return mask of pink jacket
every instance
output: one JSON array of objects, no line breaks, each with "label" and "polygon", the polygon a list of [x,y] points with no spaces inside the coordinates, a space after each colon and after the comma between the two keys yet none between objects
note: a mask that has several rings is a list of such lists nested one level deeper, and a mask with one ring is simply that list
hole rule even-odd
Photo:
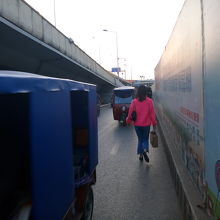
[{"label": "pink jacket", "polygon": [[147,96],[145,100],[141,102],[137,99],[134,99],[131,104],[129,108],[129,112],[126,121],[128,124],[132,122],[131,117],[132,112],[135,111],[136,111],[136,116],[137,114],[136,120],[134,123],[135,126],[146,126],[155,125],[157,124],[155,116],[154,106],[153,105],[153,101],[149,98]]}]

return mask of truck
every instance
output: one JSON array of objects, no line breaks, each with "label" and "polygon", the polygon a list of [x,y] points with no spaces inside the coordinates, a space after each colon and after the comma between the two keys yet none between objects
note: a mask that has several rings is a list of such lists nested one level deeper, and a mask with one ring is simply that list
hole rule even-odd
[{"label": "truck", "polygon": [[219,199],[220,185],[220,137],[219,133],[220,91],[220,46],[220,17],[219,13],[220,7],[220,1],[202,0],[185,0],[182,9],[163,53],[158,63],[155,68],[155,88],[154,97],[158,120],[165,137],[166,142],[177,151],[194,185],[203,198],[204,208],[209,215],[219,219],[220,217],[220,203]]}]

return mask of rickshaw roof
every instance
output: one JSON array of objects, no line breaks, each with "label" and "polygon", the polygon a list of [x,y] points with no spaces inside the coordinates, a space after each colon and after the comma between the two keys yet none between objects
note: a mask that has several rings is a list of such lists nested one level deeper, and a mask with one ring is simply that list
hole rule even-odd
[{"label": "rickshaw roof", "polygon": [[37,91],[50,91],[71,90],[91,90],[96,89],[96,86],[92,84],[84,83],[72,80],[67,79],[63,79],[51,77],[44,76],[30,73],[14,71],[7,71],[1,70],[0,73],[0,93],[25,93]]},{"label": "rickshaw roof", "polygon": [[123,87],[114,88],[114,91],[127,90],[135,90],[135,87],[129,86],[121,86]]}]

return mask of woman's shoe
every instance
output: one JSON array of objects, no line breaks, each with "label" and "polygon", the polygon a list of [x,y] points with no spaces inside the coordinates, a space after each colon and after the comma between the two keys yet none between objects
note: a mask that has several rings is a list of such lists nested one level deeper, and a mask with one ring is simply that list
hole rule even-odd
[{"label": "woman's shoe", "polygon": [[143,155],[146,162],[149,162],[149,158],[146,152],[144,150]]},{"label": "woman's shoe", "polygon": [[141,161],[143,161],[143,156],[144,155],[140,154],[139,159]]}]

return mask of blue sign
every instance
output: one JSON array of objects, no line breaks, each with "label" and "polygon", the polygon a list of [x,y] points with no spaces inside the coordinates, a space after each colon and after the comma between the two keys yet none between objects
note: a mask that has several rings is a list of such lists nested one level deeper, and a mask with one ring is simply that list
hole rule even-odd
[{"label": "blue sign", "polygon": [[117,68],[112,68],[112,71],[110,72],[121,72],[121,71],[120,67],[115,67]]}]

